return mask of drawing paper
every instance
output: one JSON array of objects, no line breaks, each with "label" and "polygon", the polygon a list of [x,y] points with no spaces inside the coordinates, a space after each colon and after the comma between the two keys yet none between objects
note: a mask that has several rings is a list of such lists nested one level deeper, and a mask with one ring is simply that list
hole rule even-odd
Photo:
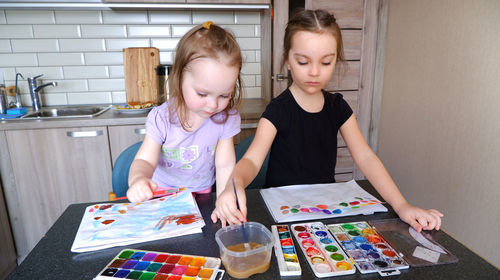
[{"label": "drawing paper", "polygon": [[191,192],[183,191],[173,195],[154,199],[139,203],[106,203],[87,206],[71,249],[72,252],[85,252],[118,246],[161,239],[200,232],[205,223]]},{"label": "drawing paper", "polygon": [[362,214],[367,215],[377,212],[387,212],[387,208],[380,204],[383,203],[364,190],[353,180],[343,183],[318,184],[308,185],[296,185],[263,189],[260,190],[262,196],[268,209],[276,222],[280,223],[306,220],[332,218]]}]

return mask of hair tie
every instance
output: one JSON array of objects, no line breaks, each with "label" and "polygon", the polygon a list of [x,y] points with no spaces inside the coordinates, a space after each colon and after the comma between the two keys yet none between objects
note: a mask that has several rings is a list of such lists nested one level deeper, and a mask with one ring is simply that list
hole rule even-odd
[{"label": "hair tie", "polygon": [[205,29],[210,30],[211,25],[215,24],[211,21],[207,21],[202,24],[202,25]]}]

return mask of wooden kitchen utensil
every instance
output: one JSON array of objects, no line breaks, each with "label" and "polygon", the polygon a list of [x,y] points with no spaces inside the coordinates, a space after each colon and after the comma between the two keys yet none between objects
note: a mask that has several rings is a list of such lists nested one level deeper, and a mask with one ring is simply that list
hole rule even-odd
[{"label": "wooden kitchen utensil", "polygon": [[126,93],[126,100],[128,104],[132,106],[151,103],[154,105],[159,103],[158,78],[155,69],[160,63],[159,56],[159,49],[146,47],[144,48],[124,48],[123,50]]}]

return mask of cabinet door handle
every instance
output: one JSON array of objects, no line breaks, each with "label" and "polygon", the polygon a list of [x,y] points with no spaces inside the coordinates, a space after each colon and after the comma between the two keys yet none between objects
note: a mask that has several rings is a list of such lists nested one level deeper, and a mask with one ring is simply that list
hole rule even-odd
[{"label": "cabinet door handle", "polygon": [[143,135],[147,133],[146,132],[145,128],[140,128],[142,129],[134,129],[134,132],[139,135]]},{"label": "cabinet door handle", "polygon": [[246,129],[257,128],[258,124],[256,123],[243,123],[245,124],[241,124],[240,128],[242,129]]},{"label": "cabinet door handle", "polygon": [[94,137],[103,135],[103,131],[101,130],[98,130],[94,131],[69,131],[67,132],[67,136],[75,138],[84,137]]}]

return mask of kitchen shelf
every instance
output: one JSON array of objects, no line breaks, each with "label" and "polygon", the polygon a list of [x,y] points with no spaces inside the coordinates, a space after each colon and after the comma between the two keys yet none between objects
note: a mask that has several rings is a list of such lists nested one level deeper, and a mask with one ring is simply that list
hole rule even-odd
[{"label": "kitchen shelf", "polygon": [[49,2],[43,1],[34,1],[30,2],[20,1],[0,1],[0,9],[43,9],[66,10],[103,10],[126,9],[202,9],[209,10],[213,9],[222,10],[226,9],[231,10],[255,10],[270,9],[270,4],[207,4],[185,3],[103,3],[100,1],[93,1],[79,2],[75,1],[71,2],[64,1],[53,1]]}]

